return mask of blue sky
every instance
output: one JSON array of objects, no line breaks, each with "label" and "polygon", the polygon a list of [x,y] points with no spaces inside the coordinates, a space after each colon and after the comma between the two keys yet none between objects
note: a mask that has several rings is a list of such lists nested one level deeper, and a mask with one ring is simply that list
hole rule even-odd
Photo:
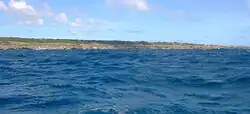
[{"label": "blue sky", "polygon": [[38,37],[41,38],[60,38],[106,40],[126,40],[163,41],[173,41],[199,43],[217,44],[238,45],[250,45],[250,0],[0,0],[0,36]]}]

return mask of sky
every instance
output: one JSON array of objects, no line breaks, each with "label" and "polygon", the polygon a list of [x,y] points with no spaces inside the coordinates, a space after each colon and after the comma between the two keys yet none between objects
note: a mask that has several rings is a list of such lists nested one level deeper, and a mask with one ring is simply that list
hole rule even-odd
[{"label": "sky", "polygon": [[93,40],[117,40],[140,41],[162,41],[173,42],[171,41],[197,43],[234,45],[250,45],[250,0],[0,0],[0,36],[28,37],[37,38],[63,38],[70,39]]}]

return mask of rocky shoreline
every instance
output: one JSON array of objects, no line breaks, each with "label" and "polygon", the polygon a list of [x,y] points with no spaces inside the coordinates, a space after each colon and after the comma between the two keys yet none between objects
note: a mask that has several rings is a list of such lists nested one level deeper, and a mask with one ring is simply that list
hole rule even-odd
[{"label": "rocky shoreline", "polygon": [[140,41],[136,42],[128,41],[109,41],[89,40],[77,40],[57,39],[39,39],[19,38],[15,38],[7,37],[9,38],[3,37],[5,38],[0,38],[0,49],[4,50],[13,49],[24,49],[45,50],[55,50],[76,49],[218,49],[239,48],[249,48],[247,47],[228,46],[216,45],[196,44],[187,43],[169,42],[146,42]]}]

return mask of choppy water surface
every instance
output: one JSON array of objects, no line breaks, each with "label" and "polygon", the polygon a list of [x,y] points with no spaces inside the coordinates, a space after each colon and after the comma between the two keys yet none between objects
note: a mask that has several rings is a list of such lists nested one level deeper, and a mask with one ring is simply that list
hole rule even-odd
[{"label": "choppy water surface", "polygon": [[250,114],[250,53],[246,50],[67,50],[55,51],[13,50],[1,50],[0,55],[0,114],[212,114],[216,113],[221,114]]}]

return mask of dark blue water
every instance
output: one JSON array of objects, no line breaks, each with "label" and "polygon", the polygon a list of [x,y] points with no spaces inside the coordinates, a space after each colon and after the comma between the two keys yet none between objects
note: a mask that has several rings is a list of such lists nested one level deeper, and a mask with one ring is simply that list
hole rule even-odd
[{"label": "dark blue water", "polygon": [[2,50],[0,53],[0,114],[218,114],[250,114],[250,53],[246,50],[71,50],[51,51],[45,50],[41,51],[27,50]]}]

